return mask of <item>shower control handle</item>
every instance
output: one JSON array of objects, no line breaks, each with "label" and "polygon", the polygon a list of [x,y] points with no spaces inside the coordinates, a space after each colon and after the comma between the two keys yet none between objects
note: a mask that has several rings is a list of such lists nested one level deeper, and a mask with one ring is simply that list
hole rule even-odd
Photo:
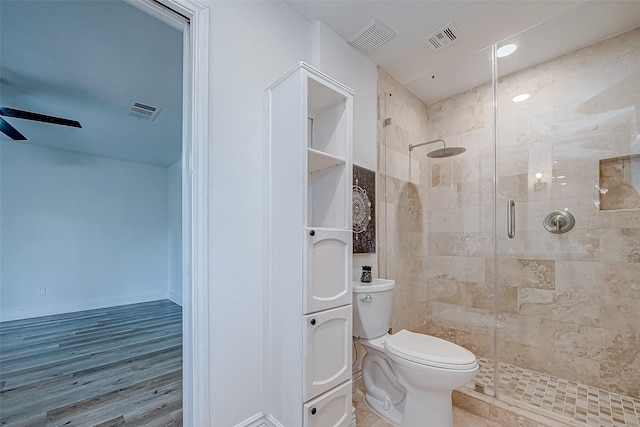
[{"label": "shower control handle", "polygon": [[506,215],[507,217],[507,234],[510,239],[513,239],[515,236],[515,201],[511,198],[507,203],[507,211]]},{"label": "shower control handle", "polygon": [[543,223],[545,229],[551,233],[556,234],[561,234],[565,233],[569,231],[574,227],[575,223],[575,218],[570,212],[562,210],[558,210],[550,213],[544,218]]}]

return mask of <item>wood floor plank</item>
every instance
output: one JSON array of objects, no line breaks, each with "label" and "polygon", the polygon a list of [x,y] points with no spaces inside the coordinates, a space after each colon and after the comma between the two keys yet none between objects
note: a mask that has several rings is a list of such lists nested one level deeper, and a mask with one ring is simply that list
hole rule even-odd
[{"label": "wood floor plank", "polygon": [[169,322],[163,322],[153,327],[143,327],[113,334],[106,334],[88,339],[78,339],[73,341],[63,340],[57,344],[53,343],[45,346],[32,345],[28,343],[22,344],[29,349],[22,352],[18,349],[8,351],[0,361],[2,365],[0,372],[9,372],[16,369],[16,365],[27,365],[33,360],[41,359],[50,360],[58,360],[83,354],[106,350],[106,345],[111,344],[115,347],[120,347],[127,343],[134,343],[140,340],[148,340],[158,336],[181,334],[181,326],[175,324],[176,318]]},{"label": "wood floor plank", "polygon": [[174,346],[181,342],[181,333],[170,334],[148,340],[141,340],[141,342],[120,346],[122,347],[107,345],[103,351],[75,354],[69,357],[60,357],[56,359],[42,359],[39,364],[31,360],[25,364],[16,364],[12,368],[6,366],[6,371],[0,371],[0,375],[7,383],[3,390],[23,381],[44,376],[54,376],[72,373],[107,363],[111,363],[115,360],[125,360],[130,357],[147,354]]},{"label": "wood floor plank", "polygon": [[0,323],[0,426],[90,426],[107,427],[125,425],[144,425],[155,426],[182,425],[182,308],[167,300],[151,302]]}]

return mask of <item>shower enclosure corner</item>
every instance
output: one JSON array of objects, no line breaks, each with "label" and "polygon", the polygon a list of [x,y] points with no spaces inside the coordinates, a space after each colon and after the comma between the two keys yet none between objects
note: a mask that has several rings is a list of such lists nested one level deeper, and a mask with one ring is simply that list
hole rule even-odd
[{"label": "shower enclosure corner", "polygon": [[[392,330],[407,329],[441,337],[468,348],[478,357],[481,369],[469,388],[576,425],[640,426],[640,179],[640,2],[612,2],[605,8],[601,2],[583,2],[565,13],[404,86],[381,68],[379,79],[379,242],[378,263],[382,277],[396,279]],[[544,46],[545,36],[567,37],[571,22],[590,16],[620,23],[621,27],[595,30],[573,46]],[[511,56],[499,57],[497,50],[508,43],[519,47]],[[461,70],[473,70],[464,81],[460,81]],[[443,96],[438,87],[456,88]]]}]

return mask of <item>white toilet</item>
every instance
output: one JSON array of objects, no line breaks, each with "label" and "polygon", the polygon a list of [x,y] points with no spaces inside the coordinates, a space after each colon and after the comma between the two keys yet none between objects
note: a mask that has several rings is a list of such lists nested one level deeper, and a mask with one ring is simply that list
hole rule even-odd
[{"label": "white toilet", "polygon": [[402,330],[392,335],[388,334],[391,316],[392,296],[395,280],[375,279],[372,284],[353,283],[353,335],[358,337],[366,352],[363,362],[362,375],[366,390],[365,401],[377,414],[398,427],[449,427],[453,426],[451,394],[453,390],[472,380],[478,371],[478,363],[473,353],[451,342],[435,337]]}]

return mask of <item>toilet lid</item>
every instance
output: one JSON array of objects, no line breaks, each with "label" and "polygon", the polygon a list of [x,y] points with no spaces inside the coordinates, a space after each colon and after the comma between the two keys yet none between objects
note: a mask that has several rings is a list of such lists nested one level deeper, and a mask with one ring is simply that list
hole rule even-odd
[{"label": "toilet lid", "polygon": [[477,366],[476,356],[468,350],[456,344],[436,337],[412,332],[406,330],[402,330],[388,337],[385,343],[385,348],[390,352],[399,357],[418,363],[431,366],[452,369],[468,369]]}]

